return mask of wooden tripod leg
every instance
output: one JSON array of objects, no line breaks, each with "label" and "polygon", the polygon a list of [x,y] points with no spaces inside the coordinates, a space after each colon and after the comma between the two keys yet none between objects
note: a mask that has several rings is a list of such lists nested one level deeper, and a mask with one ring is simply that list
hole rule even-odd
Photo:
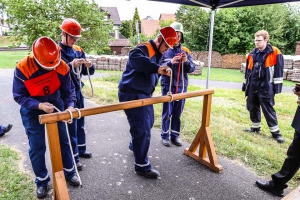
[{"label": "wooden tripod leg", "polygon": [[[203,103],[202,120],[201,126],[190,147],[189,148],[184,150],[184,153],[210,168],[215,171],[219,173],[219,172],[223,171],[223,167],[220,165],[218,163],[213,142],[211,135],[209,126],[210,116],[211,107],[212,95],[206,95],[205,94]],[[199,153],[195,152],[199,146]]]},{"label": "wooden tripod leg", "polygon": [[46,130],[48,139],[49,149],[51,161],[52,168],[53,186],[53,199],[56,200],[69,200],[69,196],[67,188],[66,182],[63,171],[62,158],[61,153],[59,136],[57,123],[53,123],[51,124],[46,124]]}]

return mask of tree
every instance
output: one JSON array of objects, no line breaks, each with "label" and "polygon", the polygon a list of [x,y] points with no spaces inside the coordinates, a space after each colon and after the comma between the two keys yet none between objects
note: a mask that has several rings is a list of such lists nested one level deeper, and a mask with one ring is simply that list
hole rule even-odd
[{"label": "tree", "polygon": [[183,24],[184,32],[184,41],[185,41],[184,45],[190,49],[192,51],[207,51],[208,47],[209,25],[209,13],[203,9],[199,7],[193,6],[187,6],[183,5],[185,6],[180,6],[176,13],[175,13],[177,21]]},{"label": "tree", "polygon": [[[137,37],[136,36],[132,36],[128,39],[130,40],[130,44],[132,48],[136,46],[138,43]],[[145,42],[147,42],[149,39],[146,35],[142,34],[138,35],[140,36],[140,43]]]},{"label": "tree", "polygon": [[141,23],[140,18],[138,13],[138,9],[136,8],[135,7],[135,11],[132,22],[132,35],[135,36],[136,34],[136,20],[138,21],[139,33],[141,33]]},{"label": "tree", "polygon": [[106,21],[103,12],[100,12],[98,5],[93,2],[91,3],[87,0],[22,0],[14,1],[6,0],[6,4],[7,8],[6,11],[8,15],[10,24],[14,24],[13,34],[17,36],[17,43],[25,42],[26,45],[30,47],[35,39],[42,36],[47,36],[52,38],[56,41],[61,40],[61,31],[59,27],[64,18],[74,18],[81,24],[82,30],[82,38],[78,41],[78,45],[84,48],[86,52],[94,51],[100,54],[104,47],[108,46],[108,41],[111,37],[109,33],[113,25],[111,21]]},{"label": "tree", "polygon": [[120,33],[127,38],[130,38],[132,35],[132,21],[130,20],[126,20],[122,21],[122,23],[119,29]]}]

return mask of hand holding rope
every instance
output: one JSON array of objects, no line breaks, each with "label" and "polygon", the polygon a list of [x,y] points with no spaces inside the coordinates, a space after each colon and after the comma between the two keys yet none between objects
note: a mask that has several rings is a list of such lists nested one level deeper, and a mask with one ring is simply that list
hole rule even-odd
[{"label": "hand holding rope", "polygon": [[[93,87],[92,84],[89,71],[89,67],[87,67],[87,72],[89,80],[90,85],[91,87],[92,93],[90,97],[85,97],[82,91],[82,85],[81,76],[82,68],[82,64],[86,64],[83,62],[82,63],[82,59],[75,59],[72,62],[72,70],[75,75],[77,75],[77,78],[79,82],[80,88],[80,92],[82,93],[83,97],[87,99],[91,99],[94,95]],[[77,60],[80,60],[80,64],[81,63],[79,67],[76,67],[75,66],[75,62],[79,61]],[[91,64],[90,67],[92,67],[92,64],[89,61],[88,64]],[[74,68],[74,66],[76,69],[76,72]]]}]

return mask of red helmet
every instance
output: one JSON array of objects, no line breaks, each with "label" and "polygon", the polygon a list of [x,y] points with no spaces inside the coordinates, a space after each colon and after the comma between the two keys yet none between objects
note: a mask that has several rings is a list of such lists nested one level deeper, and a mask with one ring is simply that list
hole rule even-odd
[{"label": "red helmet", "polygon": [[55,42],[55,41],[48,37],[44,37],[41,37],[35,40],[32,45],[32,49],[34,57],[38,64],[45,69],[49,69],[47,70],[53,69],[58,66],[61,60],[61,56],[59,47],[58,46]]},{"label": "red helmet", "polygon": [[167,45],[171,48],[173,48],[173,46],[178,40],[176,32],[172,27],[164,27],[159,30],[160,35],[162,36]]},{"label": "red helmet", "polygon": [[70,18],[66,18],[62,23],[60,26],[61,30],[74,37],[81,37],[81,29],[82,31],[80,24],[74,19]]}]

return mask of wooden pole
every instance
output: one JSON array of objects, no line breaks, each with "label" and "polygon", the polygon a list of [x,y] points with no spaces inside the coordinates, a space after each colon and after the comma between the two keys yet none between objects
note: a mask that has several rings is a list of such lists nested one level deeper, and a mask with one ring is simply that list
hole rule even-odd
[{"label": "wooden pole", "polygon": [[63,171],[62,157],[61,154],[60,143],[58,129],[57,122],[55,123],[50,123],[46,124],[46,129],[48,140],[50,156],[52,168],[53,188],[53,196],[54,200],[69,200],[69,196],[67,188],[66,182]]},{"label": "wooden pole", "polygon": [[[87,116],[115,111],[135,108],[159,103],[168,102],[172,100],[171,96],[164,96],[154,97],[150,98],[137,100],[124,102],[120,103],[107,105],[103,106],[98,106],[91,108],[86,108],[80,109],[81,115],[82,117]],[[39,116],[39,120],[41,124],[50,123],[70,119],[70,115],[68,111],[64,111],[62,112],[58,112],[49,114],[41,115]],[[177,100],[194,97],[201,96],[209,95],[214,93],[214,89],[207,89],[205,90],[201,90],[197,91],[178,94],[174,94],[173,96],[173,100]],[[77,111],[72,111],[73,118],[78,118],[79,116]]]},{"label": "wooden pole", "polygon": [[[210,94],[211,95],[206,95],[205,94],[203,103],[202,120],[201,126],[190,147],[184,150],[184,153],[210,168],[215,171],[219,173],[219,172],[223,171],[223,167],[220,165],[218,163],[212,138],[210,131],[210,127],[209,126],[211,109],[212,95]],[[199,146],[199,153],[195,152]]]}]

